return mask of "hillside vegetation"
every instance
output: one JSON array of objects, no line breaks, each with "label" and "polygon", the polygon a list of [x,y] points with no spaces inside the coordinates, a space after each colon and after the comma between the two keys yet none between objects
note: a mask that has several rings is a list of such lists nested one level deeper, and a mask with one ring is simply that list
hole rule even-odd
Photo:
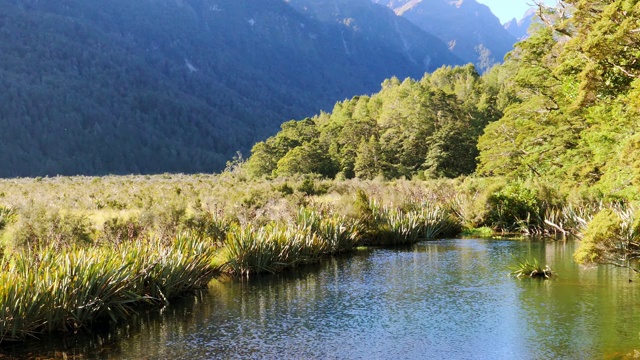
[{"label": "hillside vegetation", "polygon": [[[338,22],[321,22],[298,11],[283,1],[153,0],[134,1],[110,0],[62,1],[0,0],[0,84],[3,88],[0,105],[0,177],[185,172],[191,173],[221,171],[227,161],[238,151],[246,153],[255,142],[274,133],[282,121],[315,113],[346,97],[375,91],[383,80],[394,75],[417,77],[442,65],[461,63],[440,41],[405,21],[383,39],[380,34],[353,28]],[[392,16],[375,18],[379,22],[395,20],[391,10],[378,7]],[[405,44],[399,40],[404,31],[413,34]],[[390,22],[385,28],[396,28]]]},{"label": "hillside vegetation", "polygon": [[501,88],[498,70],[482,78],[472,65],[455,68],[442,68],[418,81],[407,79],[401,82],[396,77],[385,81],[380,92],[372,96],[361,96],[336,104],[331,114],[325,113],[297,122],[293,121],[282,124],[282,131],[265,141],[255,145],[247,165],[250,172],[255,176],[269,175],[281,176],[299,173],[316,173],[332,178],[336,176],[350,178],[355,177],[370,179],[380,175],[386,178],[409,177],[417,176],[425,178],[452,177],[471,174],[475,169],[476,146],[478,137],[487,124],[500,118],[502,114],[500,107],[506,94]]},{"label": "hillside vegetation", "polygon": [[543,21],[536,25],[530,38],[517,44],[503,64],[480,76],[472,66],[440,69],[418,81],[392,79],[385,81],[380,92],[371,96],[362,96],[337,104],[332,112],[283,125],[280,133],[254,146],[247,168],[255,176],[276,176],[297,173],[317,173],[327,177],[391,178],[404,177],[454,177],[471,174],[501,176],[511,179],[534,179],[543,180],[590,199],[609,198],[638,199],[637,187],[640,183],[639,117],[640,105],[640,33],[638,27],[640,8],[636,1],[572,1],[564,2],[558,9],[545,9],[541,14]]},{"label": "hillside vegetation", "polygon": [[505,63],[480,76],[473,65],[442,68],[418,80],[385,80],[379,93],[339,102],[331,112],[283,124],[281,132],[253,147],[251,159],[230,161],[225,172],[218,175],[179,175],[33,178],[0,180],[0,342],[17,341],[46,332],[74,333],[95,324],[124,322],[141,307],[167,305],[170,298],[205,285],[213,276],[224,274],[240,277],[311,263],[331,255],[367,245],[392,246],[463,233],[478,234],[514,233],[549,237],[574,236],[582,241],[574,256],[578,263],[602,263],[631,267],[640,254],[640,78],[640,2],[631,0],[598,1],[568,0],[558,8],[542,11],[540,27],[509,54]]}]

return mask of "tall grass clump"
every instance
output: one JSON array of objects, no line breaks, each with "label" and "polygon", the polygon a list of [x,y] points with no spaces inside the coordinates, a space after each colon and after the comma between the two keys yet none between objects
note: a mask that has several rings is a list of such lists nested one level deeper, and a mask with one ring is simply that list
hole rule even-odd
[{"label": "tall grass clump", "polygon": [[294,266],[296,262],[302,261],[301,255],[305,242],[309,240],[307,234],[292,232],[282,225],[272,224],[258,228],[251,225],[241,226],[233,225],[227,235],[223,250],[223,271],[239,277],[257,273],[268,272],[273,273],[290,266]]},{"label": "tall grass clump", "polygon": [[460,219],[453,214],[450,208],[446,207],[430,202],[424,202],[420,207],[419,213],[422,229],[422,236],[426,239],[434,239],[440,237],[453,235],[461,231],[461,224]]},{"label": "tall grass clump", "polygon": [[223,271],[238,277],[265,272],[274,273],[286,268],[302,264],[315,262],[325,256],[350,250],[359,242],[360,224],[343,216],[335,215],[322,216],[319,212],[307,209],[303,209],[298,212],[298,217],[295,224],[270,224],[260,227],[256,227],[252,225],[243,226],[233,225],[228,232],[222,253]]},{"label": "tall grass clump", "polygon": [[516,265],[512,266],[512,270],[511,274],[519,278],[525,277],[534,278],[547,279],[551,278],[554,274],[550,267],[548,265],[542,266],[536,258],[532,260],[518,260]]},{"label": "tall grass clump", "polygon": [[388,245],[411,244],[423,240],[431,239],[452,234],[460,230],[460,223],[448,208],[429,202],[424,202],[418,205],[412,205],[413,209],[407,210],[381,206],[375,201],[371,201],[369,209],[371,213],[367,234],[366,243],[374,245]]},{"label": "tall grass clump", "polygon": [[361,222],[357,219],[351,219],[345,216],[336,214],[324,215],[317,211],[305,208],[302,208],[298,213],[297,224],[301,232],[306,233],[313,234],[318,237],[321,245],[320,251],[321,255],[334,254],[351,250],[354,247],[359,243],[363,227]]},{"label": "tall grass clump", "polygon": [[95,322],[118,322],[128,319],[141,304],[166,305],[169,299],[187,291],[204,286],[214,274],[211,264],[217,250],[205,239],[183,235],[168,243],[141,241],[111,246],[84,248],[73,247],[63,248],[52,246],[15,252],[0,260],[0,341],[13,341],[36,336],[41,333],[59,331],[72,333],[91,326]]}]

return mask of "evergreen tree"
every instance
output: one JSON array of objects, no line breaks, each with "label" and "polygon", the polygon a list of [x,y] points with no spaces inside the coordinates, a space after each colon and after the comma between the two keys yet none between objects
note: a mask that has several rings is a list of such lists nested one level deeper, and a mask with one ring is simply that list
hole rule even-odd
[{"label": "evergreen tree", "polygon": [[371,136],[368,140],[362,139],[358,148],[357,155],[354,166],[355,175],[359,178],[364,179],[372,179],[381,174],[382,172],[380,157],[380,147],[378,141],[375,136]]}]

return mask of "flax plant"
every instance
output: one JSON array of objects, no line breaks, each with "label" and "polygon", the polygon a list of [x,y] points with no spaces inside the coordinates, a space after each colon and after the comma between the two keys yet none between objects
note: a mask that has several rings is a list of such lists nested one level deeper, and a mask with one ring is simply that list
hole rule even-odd
[{"label": "flax plant", "polygon": [[542,266],[536,258],[532,260],[516,260],[517,264],[511,267],[512,270],[511,275],[515,276],[519,278],[527,277],[531,278],[548,279],[555,275],[548,265]]},{"label": "flax plant", "polygon": [[419,216],[422,226],[422,236],[426,239],[434,239],[438,237],[450,235],[459,232],[461,227],[460,220],[453,215],[449,209],[430,202],[424,202],[421,206]]},{"label": "flax plant", "polygon": [[360,226],[357,221],[351,221],[344,217],[335,215],[324,217],[318,212],[307,209],[301,209],[298,214],[297,222],[293,224],[271,224],[257,228],[251,225],[243,226],[232,226],[229,231],[224,246],[222,271],[240,277],[263,272],[274,273],[286,268],[302,264],[315,262],[328,255],[350,250],[359,242]]},{"label": "flax plant", "polygon": [[[273,273],[287,264],[281,262],[280,257],[282,248],[281,241],[277,238],[282,235],[281,230],[273,226],[263,227],[256,229],[250,224],[243,227],[235,225],[231,227],[227,235],[224,245],[223,256],[225,261],[222,267],[223,271],[238,276],[248,276],[252,273],[269,272]],[[293,245],[286,250],[292,252]]]},{"label": "flax plant", "polygon": [[114,247],[64,248],[49,246],[35,250],[29,249],[14,253],[0,260],[0,342],[19,340],[46,332],[58,331],[72,333],[91,326],[96,321],[118,322],[128,319],[141,304],[166,304],[169,299],[196,288],[204,286],[215,273],[210,264],[217,250],[210,245],[210,240],[181,235],[169,244],[159,242],[143,241],[124,243]]},{"label": "flax plant", "polygon": [[371,244],[381,245],[411,244],[423,240],[433,239],[440,236],[444,236],[456,231],[460,228],[459,222],[451,215],[450,211],[443,207],[433,204],[429,202],[425,202],[419,206],[417,210],[403,211],[395,208],[381,207],[376,205],[371,207],[375,221],[374,226],[376,227],[370,233],[367,242]]}]

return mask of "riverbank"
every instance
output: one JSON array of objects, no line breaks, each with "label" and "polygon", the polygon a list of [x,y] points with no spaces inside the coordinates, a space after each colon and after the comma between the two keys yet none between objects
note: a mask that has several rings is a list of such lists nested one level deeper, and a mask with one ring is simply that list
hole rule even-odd
[{"label": "riverbank", "polygon": [[[589,219],[602,212],[602,207],[569,207],[564,200],[541,185],[532,183],[507,183],[498,179],[467,179],[426,181],[328,181],[307,177],[266,181],[249,181],[240,174],[225,173],[221,175],[173,175],[88,178],[13,179],[0,181],[0,229],[2,237],[0,304],[0,342],[18,341],[47,332],[73,333],[90,327],[97,322],[118,323],[143,306],[164,307],[174,297],[202,286],[219,273],[245,278],[261,272],[275,272],[299,265],[316,262],[325,257],[364,245],[391,246],[453,235],[483,226],[496,232],[517,231],[527,234],[588,234],[587,260],[604,255],[602,234],[630,227],[621,222],[602,229],[601,220],[589,231]],[[608,209],[609,222],[624,211],[628,224],[634,224],[634,212],[628,208]],[[631,232],[619,230],[620,236]]]},{"label": "riverbank", "polygon": [[[348,254],[327,258],[315,265],[301,266],[276,275],[254,276],[249,280],[214,279],[207,289],[182,296],[161,312],[143,308],[138,317],[110,329],[99,327],[78,336],[42,335],[41,339],[3,346],[0,352],[6,359],[141,359],[226,358],[243,359],[266,358],[308,358],[366,358],[378,353],[383,359],[390,351],[402,358],[458,358],[490,359],[515,357],[522,358],[632,358],[638,347],[636,327],[640,313],[620,309],[632,309],[637,303],[637,282],[628,282],[629,270],[621,268],[577,266],[571,255],[578,244],[574,241],[472,239],[439,240],[392,248],[359,248]],[[519,280],[507,275],[514,258],[536,258],[549,264],[560,275],[547,282]],[[494,340],[489,344],[476,336],[482,332]],[[582,324],[599,324],[586,327]]]},{"label": "riverbank", "polygon": [[109,242],[79,243],[69,234],[59,233],[53,241],[46,243],[39,238],[28,238],[25,244],[13,244],[10,253],[5,253],[0,261],[0,316],[3,320],[0,326],[0,342],[23,340],[47,332],[75,333],[89,328],[96,322],[118,323],[125,320],[141,306],[166,307],[172,298],[204,286],[216,275],[227,274],[236,277],[248,277],[255,273],[275,272],[302,264],[314,263],[327,256],[348,251],[359,245],[391,245],[412,243],[421,240],[450,234],[458,228],[455,220],[446,210],[424,203],[419,210],[404,211],[379,206],[373,201],[362,206],[366,208],[358,219],[302,208],[292,222],[274,222],[261,226],[252,224],[240,225],[210,218],[206,225],[179,231],[175,236],[162,238],[142,237],[127,240],[113,239]]}]

